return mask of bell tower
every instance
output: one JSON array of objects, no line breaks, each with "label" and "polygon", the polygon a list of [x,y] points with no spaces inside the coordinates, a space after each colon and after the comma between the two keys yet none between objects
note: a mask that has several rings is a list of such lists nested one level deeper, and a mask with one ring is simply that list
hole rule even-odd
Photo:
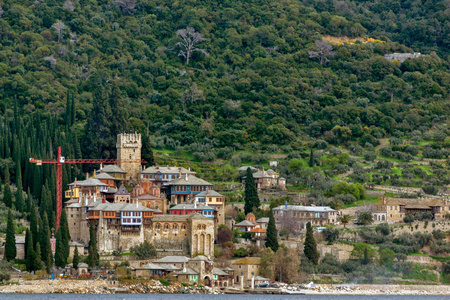
[{"label": "bell tower", "polygon": [[[141,149],[142,147],[141,134],[135,133],[121,133],[123,134],[118,134],[116,147],[117,149],[117,158],[119,161],[118,166],[127,172],[127,180],[133,179],[137,180],[139,176],[141,164]],[[132,162],[120,162],[123,160],[135,160]]]}]

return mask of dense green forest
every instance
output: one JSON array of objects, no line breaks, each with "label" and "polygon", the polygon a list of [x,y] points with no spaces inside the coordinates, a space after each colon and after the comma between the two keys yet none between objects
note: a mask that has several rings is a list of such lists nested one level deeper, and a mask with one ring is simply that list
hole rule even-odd
[{"label": "dense green forest", "polygon": [[[319,150],[328,144],[343,145],[357,154],[378,145],[380,138],[408,139],[419,143],[423,139],[433,140],[423,153],[423,157],[448,158],[447,123],[449,108],[449,1],[385,1],[378,3],[363,1],[181,1],[116,0],[110,1],[0,0],[0,110],[2,114],[1,145],[2,179],[8,164],[12,183],[21,172],[24,191],[28,188],[40,199],[43,183],[55,184],[50,166],[31,172],[35,167],[27,163],[28,157],[51,157],[60,144],[66,157],[115,157],[115,135],[121,131],[139,131],[145,135],[145,147],[188,151],[200,160],[228,159],[233,151],[249,149],[288,153],[293,150],[307,151],[305,142],[312,141]],[[380,155],[408,160],[419,150],[400,144],[385,148]],[[382,55],[396,52],[422,52],[421,58],[390,62]],[[78,167],[64,170],[65,183],[73,179]],[[333,37],[344,42],[330,43],[323,37]],[[353,43],[345,42],[347,38],[360,38]]]}]

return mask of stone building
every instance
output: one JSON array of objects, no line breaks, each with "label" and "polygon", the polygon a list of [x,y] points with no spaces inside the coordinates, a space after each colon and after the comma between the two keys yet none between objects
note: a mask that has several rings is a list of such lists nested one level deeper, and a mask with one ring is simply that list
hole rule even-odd
[{"label": "stone building", "polygon": [[215,237],[214,224],[214,220],[195,213],[187,215],[154,215],[153,219],[152,228],[148,231],[147,240],[154,244],[157,249],[183,250],[193,256],[201,254],[211,257],[214,257],[214,243]]},{"label": "stone building", "polygon": [[[122,169],[127,173],[127,180],[133,179],[136,180],[141,176],[139,176],[141,169],[141,151],[142,145],[141,134],[135,133],[126,133],[124,134],[118,134],[116,147],[117,149],[117,158],[119,161],[118,166]],[[121,160],[129,160],[126,162],[121,162]],[[133,159],[133,162],[128,161]]]},{"label": "stone building", "polygon": [[149,208],[154,209],[154,213],[167,213],[167,200],[161,196],[160,192],[160,188],[156,186],[150,181],[146,179],[141,179],[135,187],[134,185],[131,195],[131,203],[138,203],[145,207]]},{"label": "stone building", "polygon": [[260,257],[246,257],[235,262],[230,266],[234,270],[235,282],[237,284],[239,284],[244,287],[250,287],[251,282],[248,280],[259,275],[260,263]]},{"label": "stone building", "polygon": [[390,54],[385,54],[384,56],[387,60],[392,61],[396,60],[400,62],[403,62],[407,59],[412,59],[419,58],[421,55],[421,53],[392,53]]},{"label": "stone building", "polygon": [[214,243],[215,239],[214,220],[195,213],[187,215],[172,215],[154,214],[156,210],[145,207],[138,203],[110,203],[105,201],[89,200],[85,198],[78,202],[69,204],[65,207],[68,219],[69,228],[72,239],[85,245],[89,243],[89,225],[93,224],[97,231],[98,248],[100,252],[110,253],[120,247],[124,250],[128,250],[132,247],[142,243],[146,240],[154,245],[157,249],[176,250],[181,250],[190,255],[201,254],[214,257]]},{"label": "stone building", "polygon": [[[255,181],[256,186],[258,190],[270,189],[274,188],[276,189],[285,190],[286,186],[286,181],[283,177],[279,177],[279,174],[274,171],[270,169],[266,171],[265,172],[264,167],[262,171],[258,171],[252,174],[253,177]],[[242,181],[244,185],[245,183],[245,178],[247,177],[243,177]]]},{"label": "stone building", "polygon": [[122,184],[114,195],[114,203],[131,203],[131,195],[128,191],[123,184]]},{"label": "stone building", "polygon": [[292,232],[298,232],[302,231],[306,228],[306,224],[310,221],[312,226],[324,226],[337,223],[339,220],[340,212],[325,206],[312,206],[290,205],[285,204],[274,208],[273,211],[277,229],[280,230],[284,228],[288,229]]},{"label": "stone building", "polygon": [[447,198],[438,199],[434,198],[423,199],[423,198],[412,199],[408,198],[393,198],[383,197],[381,200],[372,205],[371,212],[375,222],[402,222],[404,217],[408,214],[428,213],[432,214],[434,220],[444,220],[446,214],[450,213],[450,207]]}]

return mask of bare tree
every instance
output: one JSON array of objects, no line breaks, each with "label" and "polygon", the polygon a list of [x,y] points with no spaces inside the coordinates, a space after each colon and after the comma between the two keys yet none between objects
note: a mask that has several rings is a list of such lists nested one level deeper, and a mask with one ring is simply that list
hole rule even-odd
[{"label": "bare tree", "polygon": [[63,22],[59,21],[52,25],[53,29],[54,28],[58,35],[58,43],[60,43],[61,38],[64,34],[65,29],[67,29],[67,27]]},{"label": "bare tree", "polygon": [[44,60],[49,63],[51,68],[53,68],[56,64],[57,60],[55,59],[53,55],[47,57],[45,57]]},{"label": "bare tree", "polygon": [[280,221],[281,229],[281,230],[285,229],[288,233],[286,234],[288,239],[290,234],[294,234],[295,232],[299,231],[299,223],[297,219],[293,216],[293,211],[286,213]]},{"label": "bare tree", "polygon": [[125,14],[130,15],[134,15],[132,14],[136,13],[136,0],[115,0],[115,2],[118,6],[121,11]]},{"label": "bare tree", "polygon": [[182,48],[177,55],[186,58],[186,65],[189,65],[190,58],[193,52],[197,51],[202,53],[207,56],[208,56],[207,50],[201,49],[196,47],[197,44],[205,40],[202,34],[198,33],[192,27],[188,27],[185,29],[180,29],[175,33],[183,40],[177,43],[176,46]]},{"label": "bare tree", "polygon": [[66,0],[63,6],[63,8],[70,11],[74,11],[74,6],[72,2],[73,1],[67,0]]},{"label": "bare tree", "polygon": [[184,111],[186,108],[186,103],[189,102],[194,103],[192,102],[199,101],[204,101],[205,99],[204,95],[202,90],[198,89],[197,85],[194,82],[188,91],[187,89],[182,96],[181,99],[183,105]]},{"label": "bare tree", "polygon": [[317,50],[315,51],[308,51],[310,59],[311,58],[319,58],[321,66],[325,62],[329,62],[328,58],[334,56],[336,52],[332,51],[332,46],[325,41],[321,40],[316,40],[315,43]]}]

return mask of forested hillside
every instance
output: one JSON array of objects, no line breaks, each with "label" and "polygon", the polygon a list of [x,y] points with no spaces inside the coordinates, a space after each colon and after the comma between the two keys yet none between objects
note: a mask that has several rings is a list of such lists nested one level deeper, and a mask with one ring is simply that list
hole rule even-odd
[{"label": "forested hillside", "polygon": [[[78,147],[84,157],[114,157],[115,135],[122,129],[150,133],[153,147],[176,149],[182,147],[193,152],[211,153],[211,149],[227,151],[241,149],[253,142],[265,146],[298,148],[306,138],[323,139],[332,144],[356,142],[363,146],[369,143],[376,146],[380,137],[420,136],[431,129],[445,133],[449,108],[449,1],[443,1],[294,1],[262,1],[254,0],[232,1],[66,0],[0,0],[0,109],[3,115],[4,133],[10,129],[13,121],[32,130],[40,130],[38,124],[47,121],[46,130],[53,127],[39,148],[30,147],[30,155],[49,156],[61,134],[71,147]],[[382,55],[395,52],[422,52],[422,57],[402,63],[385,59]],[[2,134],[4,151],[14,152],[13,134]],[[183,43],[183,36],[196,39],[189,52]],[[331,43],[321,40],[325,36],[344,41]],[[346,38],[359,38],[355,43],[346,43]],[[214,159],[209,153],[200,158]],[[21,138],[18,143],[30,144]]]}]

